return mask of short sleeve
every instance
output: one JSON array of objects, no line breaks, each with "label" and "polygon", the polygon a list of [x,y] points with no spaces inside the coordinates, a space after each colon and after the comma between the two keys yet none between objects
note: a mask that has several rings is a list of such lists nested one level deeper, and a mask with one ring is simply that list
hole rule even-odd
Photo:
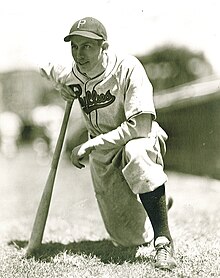
[{"label": "short sleeve", "polygon": [[129,73],[126,78],[125,102],[124,106],[126,119],[128,119],[138,114],[143,113],[147,113],[152,114],[154,119],[156,118],[156,114],[155,109],[153,98],[153,87],[146,73],[144,68],[140,62],[137,58],[133,57],[130,61],[126,63],[127,69],[127,73]]}]

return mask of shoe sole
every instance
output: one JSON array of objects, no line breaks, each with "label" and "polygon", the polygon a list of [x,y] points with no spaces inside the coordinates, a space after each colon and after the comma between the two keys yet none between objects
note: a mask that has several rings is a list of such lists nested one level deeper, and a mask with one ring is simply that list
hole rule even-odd
[{"label": "shoe sole", "polygon": [[170,264],[158,265],[155,264],[155,267],[158,269],[163,270],[167,270],[172,271],[176,266],[176,264],[168,265]]}]

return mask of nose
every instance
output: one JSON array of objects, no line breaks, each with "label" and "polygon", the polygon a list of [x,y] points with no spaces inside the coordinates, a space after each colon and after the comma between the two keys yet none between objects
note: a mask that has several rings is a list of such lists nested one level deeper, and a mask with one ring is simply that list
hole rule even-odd
[{"label": "nose", "polygon": [[83,51],[82,48],[79,47],[76,52],[76,56],[77,60],[79,59],[83,59],[84,57]]}]

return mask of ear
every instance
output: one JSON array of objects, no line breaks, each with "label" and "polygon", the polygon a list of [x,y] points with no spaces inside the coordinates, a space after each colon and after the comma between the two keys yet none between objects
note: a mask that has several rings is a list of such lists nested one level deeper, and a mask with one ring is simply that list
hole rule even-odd
[{"label": "ear", "polygon": [[103,51],[108,49],[109,45],[107,41],[104,41],[102,44],[102,49]]}]

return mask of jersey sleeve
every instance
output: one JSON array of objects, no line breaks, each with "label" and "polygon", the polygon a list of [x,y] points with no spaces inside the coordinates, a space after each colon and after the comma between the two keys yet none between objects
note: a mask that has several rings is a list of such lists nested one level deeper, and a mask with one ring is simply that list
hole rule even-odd
[{"label": "jersey sleeve", "polygon": [[[156,115],[154,103],[153,98],[153,88],[151,83],[146,73],[144,68],[137,58],[131,56],[130,60],[126,61],[125,66],[127,69],[127,75],[125,79],[125,85],[124,83],[125,91],[125,101],[124,105],[125,113],[127,120],[134,116],[138,114],[144,113],[148,113],[153,115],[153,119],[155,119]],[[126,71],[126,69],[123,70]]]},{"label": "jersey sleeve", "polygon": [[[136,138],[149,138],[150,135],[157,136],[161,142],[166,141],[168,137],[165,131],[160,127],[158,123],[154,121],[152,122],[151,115],[144,113],[133,117],[128,121],[123,122],[119,127],[107,133],[98,135],[97,137],[88,140],[85,144],[98,150],[109,150],[117,148],[122,147],[129,141]],[[165,151],[165,143],[163,148]]]},{"label": "jersey sleeve", "polygon": [[144,114],[140,114],[133,117],[128,121],[123,122],[122,124],[115,129],[104,134],[101,134],[92,139],[88,140],[87,144],[88,146],[92,146],[96,149],[103,150],[108,150],[124,146],[127,142],[135,138],[139,138],[148,137],[148,136],[151,131],[151,120],[152,122],[151,116],[150,116],[145,113]]}]

